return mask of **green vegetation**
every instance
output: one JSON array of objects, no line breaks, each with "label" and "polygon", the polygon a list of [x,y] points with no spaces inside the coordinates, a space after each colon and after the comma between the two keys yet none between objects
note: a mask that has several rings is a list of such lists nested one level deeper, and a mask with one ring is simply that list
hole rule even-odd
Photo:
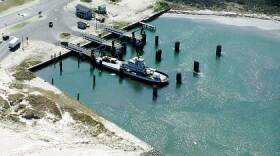
[{"label": "green vegetation", "polygon": [[122,28],[128,25],[129,23],[125,21],[115,21],[114,23],[113,21],[113,26],[116,28]]},{"label": "green vegetation", "polygon": [[10,108],[10,106],[8,102],[9,101],[7,101],[0,96],[0,112],[2,110],[6,110]]},{"label": "green vegetation", "polygon": [[12,94],[8,95],[8,101],[9,101],[11,106],[14,106],[18,104],[23,101],[24,97],[25,97],[24,94],[18,93],[16,94]]},{"label": "green vegetation", "polygon": [[269,14],[280,14],[280,1],[278,0],[167,0],[167,2],[172,2],[171,5],[176,8],[180,8],[185,7],[182,5],[190,6],[194,8],[201,9],[223,10],[232,11],[238,11],[253,12]]},{"label": "green vegetation", "polygon": [[109,0],[110,2],[117,3],[121,1],[122,0]]},{"label": "green vegetation", "polygon": [[22,117],[29,120],[34,119],[40,119],[44,117],[45,115],[45,113],[41,111],[38,111],[33,109],[27,108],[28,109],[24,109],[22,113]]},{"label": "green vegetation", "polygon": [[19,6],[31,1],[33,0],[4,0],[6,1],[1,1],[0,4],[0,13],[13,7]]},{"label": "green vegetation", "polygon": [[154,7],[154,12],[156,12],[167,9],[170,7],[168,3],[167,2],[160,0],[162,1],[157,1]]},{"label": "green vegetation", "polygon": [[89,3],[93,1],[91,0],[81,0],[79,1]]},{"label": "green vegetation", "polygon": [[24,21],[22,22],[17,24],[10,28],[12,29],[9,30],[14,31],[15,31],[22,28],[30,23],[30,21]]},{"label": "green vegetation", "polygon": [[86,131],[94,136],[96,136],[102,133],[106,133],[107,131],[107,130],[104,125],[100,122],[97,121],[92,118],[93,117],[89,115],[82,112],[77,111],[72,108],[68,107],[69,108],[65,108],[65,111],[70,113],[72,117],[74,120],[79,122],[87,126],[88,126],[92,127]]},{"label": "green vegetation", "polygon": [[35,74],[28,70],[28,68],[29,68],[34,65],[41,63],[42,62],[38,60],[34,60],[28,59],[30,60],[27,60],[22,63],[16,67],[15,72],[13,75],[16,79],[17,80],[21,81],[26,80],[31,80],[36,77]]},{"label": "green vegetation", "polygon": [[66,32],[62,32],[61,34],[60,32],[60,38],[63,39],[70,39],[71,35],[71,34]]},{"label": "green vegetation", "polygon": [[44,116],[44,112],[48,112],[54,115],[57,120],[60,120],[62,117],[61,113],[58,107],[55,102],[51,100],[46,97],[39,95],[29,95],[26,99],[32,107],[32,110],[28,110],[28,112],[26,113],[28,117],[41,118]]}]

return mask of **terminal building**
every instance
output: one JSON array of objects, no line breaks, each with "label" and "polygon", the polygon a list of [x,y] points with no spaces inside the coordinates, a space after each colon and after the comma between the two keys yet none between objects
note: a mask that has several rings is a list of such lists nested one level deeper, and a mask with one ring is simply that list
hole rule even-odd
[{"label": "terminal building", "polygon": [[76,16],[83,19],[90,20],[93,18],[94,18],[94,13],[92,9],[86,6],[79,4],[76,6]]}]

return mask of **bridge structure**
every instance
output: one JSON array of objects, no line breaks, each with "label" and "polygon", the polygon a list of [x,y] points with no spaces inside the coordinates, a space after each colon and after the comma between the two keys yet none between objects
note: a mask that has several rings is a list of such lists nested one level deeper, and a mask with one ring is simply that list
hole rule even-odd
[{"label": "bridge structure", "polygon": [[113,52],[114,53],[120,53],[124,51],[123,43],[122,45],[116,42],[114,41],[116,40],[109,41],[95,35],[89,34],[82,34],[82,37],[87,40],[93,42],[97,47],[96,49],[104,50]]},{"label": "bridge structure", "polygon": [[157,31],[156,30],[156,26],[154,26],[150,24],[144,22],[140,22],[138,23],[142,25],[142,28],[144,28],[153,32]]},{"label": "bridge structure", "polygon": [[135,48],[139,50],[143,50],[143,48],[146,43],[146,34],[136,35],[135,31],[131,32],[126,31],[124,30],[111,27],[105,27],[104,29],[105,31],[113,34],[119,36],[119,39],[122,41],[124,41],[132,44]]},{"label": "bridge structure", "polygon": [[94,54],[94,50],[89,50],[85,48],[81,47],[78,45],[67,42],[61,42],[61,46],[65,48],[66,49],[70,50],[70,51],[75,53],[81,56],[84,56],[89,59],[92,63],[96,63],[96,55]]}]

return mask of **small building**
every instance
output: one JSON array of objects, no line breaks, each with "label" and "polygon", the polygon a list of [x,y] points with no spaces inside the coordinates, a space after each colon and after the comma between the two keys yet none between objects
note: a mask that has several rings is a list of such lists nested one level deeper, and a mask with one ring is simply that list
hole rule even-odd
[{"label": "small building", "polygon": [[76,6],[76,16],[83,19],[90,20],[94,17],[94,14],[92,9],[86,6],[79,4]]},{"label": "small building", "polygon": [[87,24],[84,22],[79,21],[78,23],[77,21],[77,25],[79,29],[83,29],[83,30],[87,28]]},{"label": "small building", "polygon": [[96,13],[101,14],[106,14],[107,13],[106,6],[104,3],[103,5],[99,5],[97,8]]}]

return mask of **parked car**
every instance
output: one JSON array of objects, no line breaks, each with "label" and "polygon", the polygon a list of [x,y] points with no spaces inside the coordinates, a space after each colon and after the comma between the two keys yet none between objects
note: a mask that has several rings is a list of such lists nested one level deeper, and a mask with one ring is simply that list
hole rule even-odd
[{"label": "parked car", "polygon": [[49,22],[49,28],[52,28],[53,26],[53,22]]},{"label": "parked car", "polygon": [[9,40],[10,37],[7,35],[5,35],[1,38],[3,38],[3,41],[5,41]]}]

